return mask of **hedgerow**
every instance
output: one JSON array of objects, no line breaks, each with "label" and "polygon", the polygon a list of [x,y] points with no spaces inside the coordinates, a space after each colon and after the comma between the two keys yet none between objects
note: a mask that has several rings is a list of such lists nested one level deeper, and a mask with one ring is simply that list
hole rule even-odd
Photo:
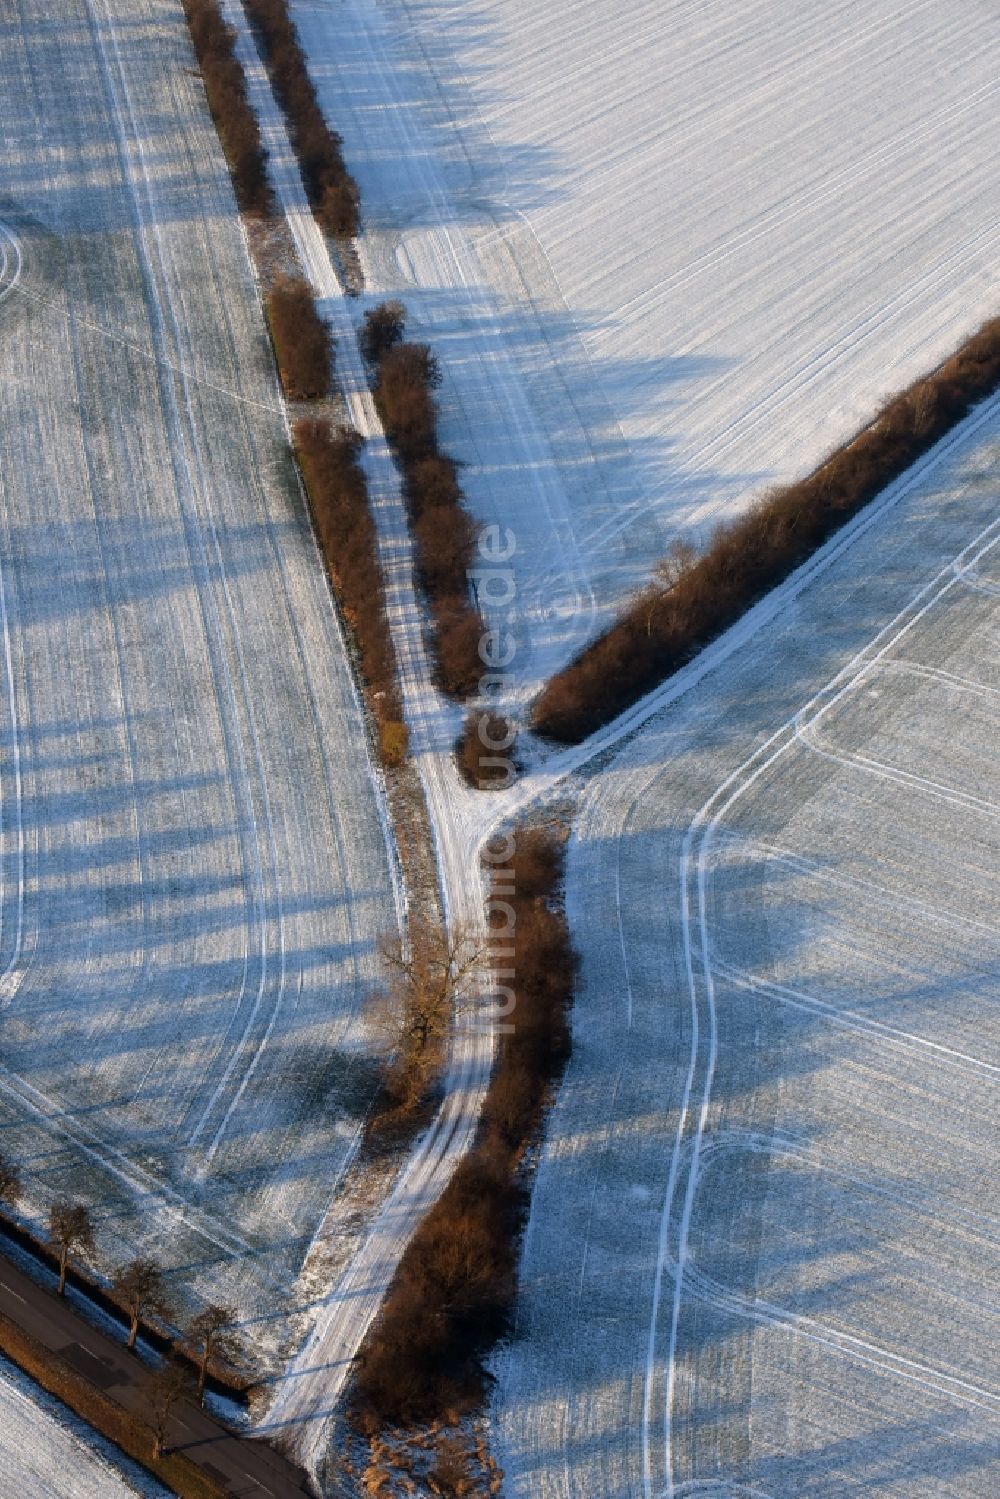
[{"label": "hedgerow", "polygon": [[351,1398],[351,1413],[360,1426],[375,1431],[388,1424],[436,1420],[449,1411],[467,1411],[482,1401],[487,1377],[481,1360],[489,1349],[509,1328],[516,1290],[517,1255],[527,1199],[521,1168],[525,1148],[538,1131],[548,1094],[569,1056],[568,1015],[577,963],[558,896],[563,864],[563,846],[547,831],[531,830],[515,837],[515,853],[497,883],[503,900],[512,906],[514,959],[502,963],[515,972],[516,1002],[501,1037],[476,1143],[433,1208],[422,1221],[403,1256],[385,1302],[361,1352]]},{"label": "hedgerow", "polygon": [[450,696],[462,701],[476,690],[484,670],[479,647],[486,628],[479,611],[470,603],[467,574],[476,540],[476,527],[465,510],[455,462],[439,448],[435,391],[441,381],[438,364],[428,345],[402,341],[402,309],[395,304],[392,320],[367,317],[361,343],[367,355],[376,356],[374,396],[382,423],[403,472],[403,489],[414,540],[417,577],[427,601],[432,619],[432,649],[439,686]]},{"label": "hedgerow", "polygon": [[267,176],[267,153],[261,142],[257,119],[248,100],[244,73],[234,51],[235,33],[225,22],[215,0],[182,0],[211,112],[228,161],[239,206],[247,213],[266,215],[271,211],[272,199]]},{"label": "hedgerow", "polygon": [[1000,386],[1000,318],[984,325],[950,360],[887,404],[874,422],[804,479],[766,495],[743,516],[716,528],[705,550],[674,570],[664,585],[653,584],[634,599],[612,627],[548,682],[533,708],[533,725],[540,735],[561,743],[577,743],[616,717],[680,667],[804,561],[841,526],[919,458],[977,403]]},{"label": "hedgerow", "polygon": [[316,95],[298,35],[285,0],[245,0],[246,8],[257,30],[276,97],[284,112],[311,208],[321,225],[332,235],[348,238],[355,236],[359,228],[359,192],[343,158],[341,138],[327,123]]},{"label": "hedgerow", "polygon": [[342,613],[356,641],[368,699],[377,721],[384,764],[399,765],[406,756],[407,738],[400,705],[395,656],[385,608],[384,586],[365,476],[359,462],[361,439],[355,431],[335,427],[327,420],[303,418],[294,427],[294,447],[306,487],[316,536]]}]

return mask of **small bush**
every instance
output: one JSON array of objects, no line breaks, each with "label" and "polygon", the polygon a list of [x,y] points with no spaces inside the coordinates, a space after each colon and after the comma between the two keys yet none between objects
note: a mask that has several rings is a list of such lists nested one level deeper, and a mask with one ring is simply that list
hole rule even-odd
[{"label": "small bush", "polygon": [[481,615],[465,600],[447,598],[433,602],[432,611],[435,629],[435,638],[439,685],[448,696],[460,701],[472,696],[478,689],[484,669],[478,648],[485,628]]},{"label": "small bush", "polygon": [[512,782],[516,773],[516,733],[506,718],[485,708],[479,708],[468,715],[456,745],[456,756],[460,771],[467,784],[476,789],[506,789]]},{"label": "small bush", "polygon": [[467,588],[467,573],[472,560],[476,536],[476,527],[464,509],[439,506],[426,509],[412,526],[418,562],[419,580],[430,597],[462,596]]},{"label": "small bush", "polygon": [[458,482],[457,465],[448,455],[436,453],[431,456],[416,460],[408,466],[405,475],[405,495],[411,519],[417,522],[427,509],[457,509],[462,506],[463,496]]},{"label": "small bush", "polygon": [[402,303],[396,300],[390,300],[367,311],[364,316],[364,326],[359,337],[359,343],[363,357],[370,365],[377,366],[391,348],[401,342],[405,327],[405,309]]},{"label": "small bush", "polygon": [[374,394],[383,425],[405,469],[418,462],[437,456],[437,412],[433,392],[439,380],[438,365],[427,345],[400,343],[391,348],[380,363]]},{"label": "small bush", "polygon": [[804,479],[764,497],[739,518],[716,528],[704,552],[671,569],[668,586],[651,585],[631,603],[613,626],[548,683],[535,704],[532,723],[540,735],[560,743],[577,743],[627,709],[729,626],[764,593],[784,579],[850,518],[899,476],[975,404],[1000,387],[1000,318],[984,325],[949,361],[884,406],[876,421]]},{"label": "small bush", "polygon": [[333,364],[333,343],[329,328],[318,312],[310,285],[300,277],[282,276],[276,282],[267,299],[267,311],[283,386],[290,399],[314,399],[329,396]]},{"label": "small bush", "polygon": [[381,757],[384,765],[390,768],[398,768],[405,762],[408,749],[408,734],[405,724],[396,718],[382,721],[379,725]]}]

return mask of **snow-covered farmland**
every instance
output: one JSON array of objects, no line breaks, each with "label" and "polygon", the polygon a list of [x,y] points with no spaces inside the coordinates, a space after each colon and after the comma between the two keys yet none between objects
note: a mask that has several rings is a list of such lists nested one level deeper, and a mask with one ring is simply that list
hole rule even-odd
[{"label": "snow-covered farmland", "polygon": [[519,540],[519,603],[536,655],[523,648],[516,663],[530,681],[541,677],[633,587],[678,528],[697,532],[768,484],[801,472],[869,417],[882,398],[933,365],[996,306],[1000,20],[992,0],[877,0],[861,8],[847,0],[737,0],[724,6],[658,0],[626,5],[597,0],[292,0],[316,78],[361,185],[368,230],[363,254],[371,291],[403,290],[419,330],[432,339],[444,362],[445,441],[468,465],[464,479],[477,514],[512,525]]},{"label": "snow-covered farmland", "polygon": [[353,1151],[374,1079],[361,1010],[375,970],[375,936],[395,922],[390,860],[349,665],[288,457],[283,415],[246,248],[178,0],[30,0],[5,13],[0,51],[3,261],[0,343],[2,866],[0,1102],[4,1151],[22,1163],[36,1214],[57,1190],[93,1201],[105,1260],[147,1247],[167,1261],[181,1308],[191,1287],[240,1306],[258,1348],[276,1344],[295,1275]]},{"label": "snow-covered farmland", "polygon": [[20,1499],[127,1499],[137,1493],[165,1497],[167,1490],[135,1468],[136,1488],[123,1479],[109,1461],[96,1453],[94,1435],[49,1397],[35,1387],[17,1370],[4,1361],[0,1362],[0,1493]]},{"label": "snow-covered farmland", "polygon": [[1000,1488],[996,1187],[1000,1045],[995,993],[1000,965],[1000,787],[995,749],[1000,722],[1000,399],[886,509],[858,523],[857,537],[802,594],[652,722],[588,784],[570,851],[568,903],[583,963],[571,1063],[550,1120],[525,1241],[520,1312],[512,1345],[499,1361],[494,1433],[510,1499],[647,1499],[715,1494],[826,1499],[845,1494],[979,1497]]}]

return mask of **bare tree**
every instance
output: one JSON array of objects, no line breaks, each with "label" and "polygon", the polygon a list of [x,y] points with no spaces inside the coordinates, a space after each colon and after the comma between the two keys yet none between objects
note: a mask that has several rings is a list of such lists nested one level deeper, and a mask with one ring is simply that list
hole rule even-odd
[{"label": "bare tree", "polygon": [[359,340],[363,356],[371,365],[377,365],[385,353],[401,341],[404,333],[406,316],[405,309],[400,301],[393,299],[380,304],[366,312]]},{"label": "bare tree", "polygon": [[0,1154],[0,1201],[7,1207],[15,1208],[21,1197],[23,1189],[21,1175],[18,1167],[5,1156]]},{"label": "bare tree", "polygon": [[168,1304],[161,1267],[151,1258],[138,1257],[119,1269],[113,1278],[112,1289],[129,1315],[130,1325],[127,1348],[134,1349],[140,1321],[144,1311],[151,1311],[162,1315],[168,1312]]},{"label": "bare tree", "polygon": [[218,1357],[231,1365],[241,1357],[242,1346],[233,1331],[236,1321],[236,1313],[232,1307],[208,1303],[193,1319],[190,1325],[190,1336],[197,1350],[199,1368],[197,1388],[198,1403],[203,1403],[208,1368],[212,1359]]},{"label": "bare tree", "polygon": [[393,1056],[390,1065],[393,1090],[407,1107],[419,1100],[438,1061],[453,1016],[468,1002],[472,977],[483,962],[484,948],[463,928],[449,934],[440,924],[418,916],[410,921],[408,947],[402,948],[394,934],[382,939],[378,947],[390,976],[387,988],[375,998],[375,1019],[390,1040]]},{"label": "bare tree", "polygon": [[83,1203],[75,1203],[65,1198],[58,1198],[52,1203],[49,1213],[49,1229],[50,1237],[59,1254],[59,1271],[58,1294],[64,1295],[67,1267],[70,1255],[80,1251],[91,1256],[95,1249],[94,1227],[89,1209]]},{"label": "bare tree", "polygon": [[652,633],[655,614],[697,559],[697,552],[693,544],[682,538],[675,538],[668,548],[665,555],[655,566],[653,581],[645,592],[646,608],[646,636]]},{"label": "bare tree", "polygon": [[153,1457],[159,1459],[163,1454],[170,1417],[177,1403],[191,1392],[192,1378],[190,1371],[175,1359],[166,1363],[151,1376],[147,1386],[153,1418],[154,1448]]}]

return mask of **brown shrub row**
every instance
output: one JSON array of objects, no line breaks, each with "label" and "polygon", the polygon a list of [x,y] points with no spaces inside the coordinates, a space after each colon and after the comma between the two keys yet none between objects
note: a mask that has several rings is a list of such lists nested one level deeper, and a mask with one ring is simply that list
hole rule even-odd
[{"label": "brown shrub row", "polygon": [[288,397],[293,400],[322,398],[329,395],[335,350],[329,327],[319,314],[311,287],[301,276],[278,276],[267,298],[267,313],[282,383]]},{"label": "brown shrub row", "polygon": [[228,1490],[214,1482],[180,1451],[154,1457],[154,1438],[151,1428],[76,1371],[58,1355],[0,1312],[0,1350],[40,1385],[127,1455],[151,1472],[183,1499],[225,1499]]},{"label": "brown shrub row", "polygon": [[316,95],[296,29],[289,15],[286,0],[245,0],[246,8],[257,29],[276,96],[286,116],[310,205],[322,226],[332,235],[346,237],[356,236],[359,226],[359,196],[357,186],[344,163],[341,138],[328,126]]},{"label": "brown shrub row", "polygon": [[406,733],[402,718],[394,652],[386,613],[384,588],[365,476],[358,459],[363,440],[353,430],[333,428],[326,420],[302,419],[294,425],[294,446],[307,491],[314,528],[342,614],[356,642],[369,701],[378,725],[384,763],[400,765],[406,754]]},{"label": "brown shrub row", "polygon": [[438,1419],[448,1410],[469,1411],[482,1400],[487,1377],[481,1359],[509,1327],[515,1295],[519,1237],[528,1198],[519,1173],[524,1148],[537,1132],[551,1085],[560,1074],[569,1052],[568,1010],[577,965],[557,895],[563,864],[561,845],[546,831],[520,833],[514,857],[496,883],[498,898],[511,903],[515,913],[516,1006],[509,1018],[487,1095],[476,1144],[414,1236],[403,1257],[388,1296],[361,1353],[352,1395],[352,1415],[370,1431],[392,1424]]},{"label": "brown shrub row", "polygon": [[433,651],[439,685],[451,697],[461,700],[475,692],[484,669],[479,650],[485,627],[482,617],[469,601],[467,570],[471,564],[477,529],[465,509],[455,461],[439,450],[434,392],[441,381],[437,362],[427,345],[396,340],[380,351],[374,393],[378,411],[403,473],[403,489],[412,527],[418,580],[427,599],[433,623]]},{"label": "brown shrub row", "polygon": [[184,0],[184,8],[211,112],[228,161],[239,206],[248,213],[267,215],[273,206],[267,176],[267,153],[261,142],[257,120],[248,100],[244,73],[234,51],[234,32],[225,22],[215,0]]},{"label": "brown shrub row", "polygon": [[678,570],[666,586],[652,586],[639,595],[611,628],[546,685],[533,710],[533,725],[542,736],[561,743],[577,743],[627,709],[731,624],[762,595],[784,579],[837,530],[945,434],[974,405],[1000,386],[1000,318],[984,325],[950,360],[887,404],[875,422],[803,480],[765,496],[744,516],[716,528],[705,550]]}]

